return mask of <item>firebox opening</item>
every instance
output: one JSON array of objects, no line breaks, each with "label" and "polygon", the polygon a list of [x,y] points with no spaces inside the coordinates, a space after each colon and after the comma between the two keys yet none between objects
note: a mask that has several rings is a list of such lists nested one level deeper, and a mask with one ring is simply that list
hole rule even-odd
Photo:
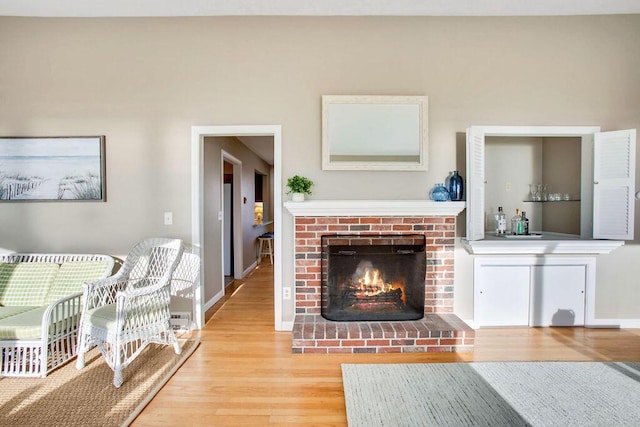
[{"label": "firebox opening", "polygon": [[417,320],[424,316],[426,257],[425,249],[426,239],[424,235],[387,235],[371,236],[349,235],[330,235],[322,236],[322,299],[321,314],[325,319],[337,321],[400,320]]}]

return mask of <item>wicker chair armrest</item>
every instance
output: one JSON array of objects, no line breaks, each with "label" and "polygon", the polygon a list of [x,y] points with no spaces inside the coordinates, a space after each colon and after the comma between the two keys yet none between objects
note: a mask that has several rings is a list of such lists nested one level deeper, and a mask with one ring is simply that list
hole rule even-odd
[{"label": "wicker chair armrest", "polygon": [[111,276],[106,278],[97,280],[92,282],[85,282],[83,296],[84,304],[84,310],[88,310],[97,307],[113,303],[115,302],[117,293],[123,290],[127,284],[126,280],[119,281],[117,276]]}]

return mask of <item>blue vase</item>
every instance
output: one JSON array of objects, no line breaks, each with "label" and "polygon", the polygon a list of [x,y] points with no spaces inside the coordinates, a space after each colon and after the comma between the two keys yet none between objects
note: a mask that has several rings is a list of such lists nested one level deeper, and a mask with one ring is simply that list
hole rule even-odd
[{"label": "blue vase", "polygon": [[442,183],[437,183],[431,193],[431,199],[435,201],[446,201],[450,200],[450,196],[449,193]]},{"label": "blue vase", "polygon": [[453,173],[449,180],[449,192],[450,200],[454,201],[458,201],[462,200],[463,196],[463,179],[459,174],[457,170],[452,172]]}]

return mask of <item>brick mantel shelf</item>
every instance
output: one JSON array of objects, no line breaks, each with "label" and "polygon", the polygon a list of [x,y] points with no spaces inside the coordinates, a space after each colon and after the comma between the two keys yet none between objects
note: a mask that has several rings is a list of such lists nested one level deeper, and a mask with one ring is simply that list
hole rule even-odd
[{"label": "brick mantel shelf", "polygon": [[[286,202],[285,207],[294,216],[295,286],[295,318],[293,332],[293,351],[299,353],[379,352],[450,351],[467,351],[473,348],[474,331],[453,314],[454,256],[456,217],[465,207],[465,202],[438,202],[426,200],[311,200],[302,202]],[[422,319],[415,321],[334,322],[321,318],[322,257],[321,237],[328,234],[348,234],[360,236],[390,234],[424,234],[426,241],[425,313]]]},{"label": "brick mantel shelf", "polygon": [[299,216],[412,216],[418,215],[423,216],[457,216],[465,207],[465,202],[439,202],[428,200],[309,200],[302,202],[285,202],[284,206],[294,217]]}]

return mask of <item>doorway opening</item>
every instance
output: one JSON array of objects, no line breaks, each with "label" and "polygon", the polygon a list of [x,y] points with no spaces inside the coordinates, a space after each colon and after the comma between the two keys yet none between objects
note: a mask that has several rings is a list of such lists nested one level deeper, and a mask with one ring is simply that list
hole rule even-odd
[{"label": "doorway opening", "polygon": [[[273,153],[274,157],[273,170],[273,226],[275,238],[274,243],[274,317],[276,330],[291,330],[293,326],[293,321],[283,321],[282,286],[282,264],[281,260],[282,242],[281,208],[276,208],[282,206],[281,125],[248,125],[244,126],[192,126],[192,239],[193,245],[199,252],[202,258],[204,254],[222,254],[222,238],[218,243],[214,240],[205,240],[205,210],[210,208],[204,204],[205,174],[205,166],[204,157],[206,137],[237,137],[267,136],[273,138]],[[224,288],[213,296],[209,295],[205,298],[205,286],[213,287],[218,286],[223,288],[219,281],[224,281],[224,277],[221,271],[219,278],[207,276],[206,271],[202,268],[199,282],[196,290],[195,313],[195,321],[198,328],[202,328],[204,324],[204,311],[224,296]],[[239,197],[235,203],[242,199],[242,195],[238,193],[240,186],[238,182],[234,182],[234,193]],[[238,254],[235,247],[235,256],[241,257],[242,253]],[[222,210],[217,219],[222,219]],[[206,219],[211,222],[211,217]]]}]

